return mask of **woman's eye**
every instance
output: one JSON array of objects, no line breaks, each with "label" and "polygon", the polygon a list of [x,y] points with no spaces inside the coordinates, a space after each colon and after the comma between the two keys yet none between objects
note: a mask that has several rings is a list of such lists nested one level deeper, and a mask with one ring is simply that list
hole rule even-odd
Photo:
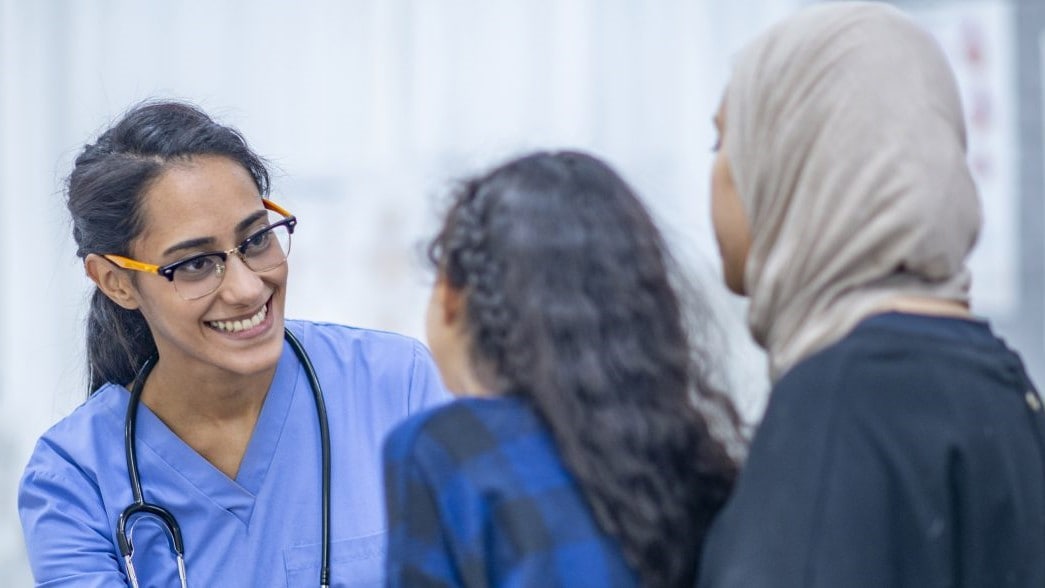
[{"label": "woman's eye", "polygon": [[176,269],[176,273],[185,278],[200,277],[208,275],[213,272],[217,262],[214,256],[203,256],[185,262]]},{"label": "woman's eye", "polygon": [[245,255],[249,255],[253,253],[257,253],[265,250],[270,242],[271,236],[271,230],[266,230],[252,236],[244,242],[242,250]]}]

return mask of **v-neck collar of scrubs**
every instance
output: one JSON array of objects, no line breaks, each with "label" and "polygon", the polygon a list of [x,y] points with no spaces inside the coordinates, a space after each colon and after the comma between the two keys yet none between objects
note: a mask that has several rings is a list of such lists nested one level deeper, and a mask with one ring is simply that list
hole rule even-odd
[{"label": "v-neck collar of scrubs", "polygon": [[[299,362],[288,344],[284,342],[284,349],[235,480],[228,477],[175,434],[144,404],[139,405],[137,427],[137,445],[142,488],[147,501],[149,494],[149,473],[145,465],[144,453],[148,450],[217,504],[234,515],[245,525],[249,524],[256,498],[260,491],[277,449],[300,378]],[[123,392],[124,401],[114,406],[123,422],[130,393],[125,388],[119,387]]]}]

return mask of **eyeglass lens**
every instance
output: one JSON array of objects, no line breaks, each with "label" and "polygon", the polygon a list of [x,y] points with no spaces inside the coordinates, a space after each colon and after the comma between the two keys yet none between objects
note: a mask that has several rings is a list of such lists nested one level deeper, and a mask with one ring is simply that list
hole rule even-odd
[{"label": "eyeglass lens", "polygon": [[[239,245],[233,255],[238,255],[252,271],[259,272],[270,270],[284,263],[289,255],[291,243],[291,233],[286,225],[281,224],[267,227],[252,234]],[[173,273],[173,283],[180,296],[187,300],[196,299],[211,293],[219,287],[224,277],[228,260],[223,258],[223,254],[215,253],[191,258],[176,268]]]}]

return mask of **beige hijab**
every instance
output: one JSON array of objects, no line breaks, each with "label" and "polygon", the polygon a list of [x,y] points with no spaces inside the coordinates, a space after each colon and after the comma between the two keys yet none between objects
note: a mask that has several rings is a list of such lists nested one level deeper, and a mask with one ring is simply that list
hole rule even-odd
[{"label": "beige hijab", "polygon": [[725,99],[725,150],[753,233],[744,279],[750,302],[748,321],[754,337],[769,352],[771,376],[775,380],[802,359],[845,336],[861,319],[888,307],[891,299],[912,296],[967,302],[971,277],[964,263],[977,238],[980,225],[979,200],[966,161],[966,137],[960,100],[953,75],[937,43],[902,13],[887,5],[869,2],[834,2],[807,8],[761,35],[740,54]]}]

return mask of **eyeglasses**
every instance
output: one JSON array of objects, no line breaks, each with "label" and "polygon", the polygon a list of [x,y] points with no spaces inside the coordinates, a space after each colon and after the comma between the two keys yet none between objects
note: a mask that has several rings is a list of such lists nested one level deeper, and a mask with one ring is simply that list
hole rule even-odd
[{"label": "eyeglasses", "polygon": [[248,268],[255,272],[264,272],[275,268],[285,263],[290,251],[291,236],[297,223],[296,217],[278,205],[266,199],[261,199],[265,208],[284,217],[254,232],[233,249],[198,254],[164,266],[150,264],[113,254],[102,254],[104,258],[121,268],[161,275],[174,284],[175,289],[182,298],[188,301],[201,298],[217,290],[225,277],[228,255],[236,254]]}]

